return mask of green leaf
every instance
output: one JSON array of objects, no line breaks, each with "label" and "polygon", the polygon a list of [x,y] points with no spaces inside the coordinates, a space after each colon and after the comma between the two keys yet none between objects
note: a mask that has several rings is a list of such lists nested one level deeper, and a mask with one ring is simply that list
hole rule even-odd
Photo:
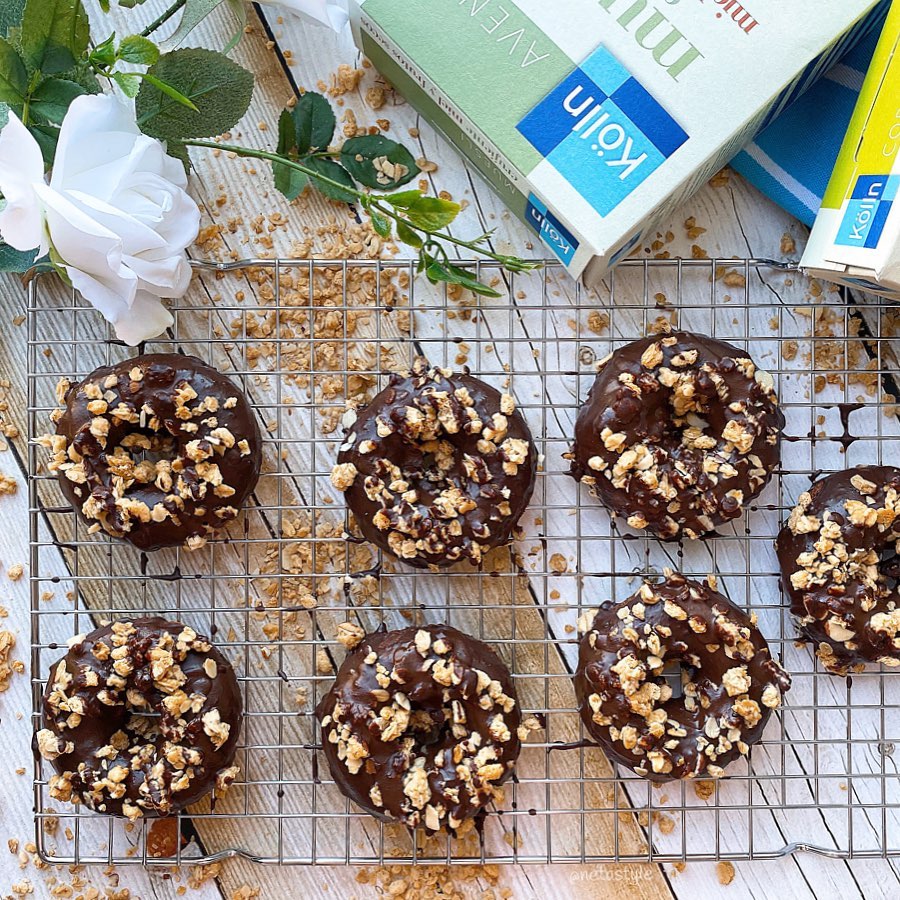
[{"label": "green leaf", "polygon": [[318,173],[334,181],[347,186],[351,191],[346,191],[316,179],[312,180],[314,187],[327,198],[341,202],[351,203],[358,199],[352,191],[355,187],[354,181],[348,172],[339,164],[330,160],[313,157],[303,160],[304,164]]},{"label": "green leaf", "polygon": [[406,208],[407,216],[411,224],[427,232],[435,232],[445,227],[454,221],[461,209],[460,205],[454,202],[433,197],[420,196]]},{"label": "green leaf", "polygon": [[22,23],[21,38],[22,49],[26,60],[34,69],[46,74],[61,73],[72,67],[88,48],[90,23],[81,0],[26,0]]},{"label": "green leaf", "polygon": [[290,202],[300,196],[310,182],[310,178],[304,173],[292,167],[273,161],[273,173],[275,186]]},{"label": "green leaf", "polygon": [[28,77],[25,65],[15,48],[4,38],[0,38],[0,100],[13,105],[18,105],[23,102],[28,86]]},{"label": "green leaf", "polygon": [[313,92],[307,92],[298,101],[291,113],[293,119],[295,132],[295,146],[300,154],[304,155],[314,150],[322,150],[327,149],[333,137],[336,127],[336,118],[330,103],[320,94]]},{"label": "green leaf", "polygon": [[446,267],[456,281],[453,282],[479,295],[494,298],[501,297],[502,294],[488,285],[480,281],[469,271],[448,263]]},{"label": "green leaf", "polygon": [[396,230],[398,239],[407,245],[416,249],[421,249],[424,243],[422,237],[417,233],[405,222],[401,220],[397,222]]},{"label": "green leaf", "polygon": [[129,98],[133,98],[137,96],[141,85],[141,80],[136,74],[123,72],[113,72],[111,76],[125,96]]},{"label": "green leaf", "polygon": [[158,47],[149,39],[140,35],[131,35],[123,39],[119,44],[118,53],[119,58],[126,62],[141,65],[153,65],[158,61],[160,54]]},{"label": "green leaf", "polygon": [[196,113],[200,113],[198,107],[188,98],[175,88],[148,72],[139,76],[141,80],[151,84],[161,92],[182,106]]},{"label": "green leaf", "polygon": [[247,4],[242,0],[226,0],[227,3],[236,21],[234,33],[222,51],[229,54],[238,44],[243,36],[248,21],[247,14]]},{"label": "green leaf", "polygon": [[190,100],[197,108],[198,112],[187,109],[146,77],[137,96],[136,107],[139,127],[149,135],[166,140],[180,140],[211,137],[227,131],[237,123],[249,107],[254,81],[252,74],[220,53],[204,49],[193,48],[172,51],[160,57],[148,74]]},{"label": "green leaf", "polygon": [[[175,32],[161,44],[163,51],[169,52],[181,46],[190,34],[212,13],[226,1],[224,0],[187,0],[184,11]],[[241,30],[246,21],[246,10],[242,8],[239,12],[237,6],[232,0],[228,0],[228,4],[232,11],[237,16]],[[238,42],[232,36],[225,52]],[[241,7],[245,6],[242,1]],[[239,40],[240,31],[237,36]]]},{"label": "green leaf", "polygon": [[166,151],[168,155],[181,161],[184,167],[186,175],[190,173],[191,163],[188,148],[183,144],[173,141],[166,142]]},{"label": "green leaf", "polygon": [[37,253],[37,249],[26,251],[19,251],[14,249],[8,245],[0,242],[0,272],[11,273],[23,273],[29,270],[34,264]]},{"label": "green leaf", "polygon": [[0,3],[0,36],[7,36],[10,29],[21,25],[22,21],[25,4],[25,0],[3,0]]},{"label": "green leaf", "polygon": [[358,182],[368,187],[384,190],[393,190],[411,181],[420,171],[409,151],[400,144],[379,135],[368,135],[349,139],[345,142],[341,151],[341,162]]},{"label": "green leaf", "polygon": [[82,86],[86,93],[93,94],[100,93],[102,89],[97,77],[89,64],[86,60],[79,63],[73,68],[65,73],[65,78]]},{"label": "green leaf", "polygon": [[90,54],[90,60],[99,66],[107,67],[111,66],[115,63],[117,56],[114,43],[116,35],[114,31],[109,37],[99,44],[94,47]]},{"label": "green leaf", "polygon": [[293,118],[289,109],[284,109],[280,115],[278,125],[278,135],[277,154],[281,156],[288,156],[295,147],[295,134]]},{"label": "green leaf", "polygon": [[382,199],[388,202],[394,207],[400,209],[407,209],[424,195],[418,190],[410,190],[408,191],[395,193],[383,196]]},{"label": "green leaf", "polygon": [[502,296],[496,290],[481,282],[468,271],[448,263],[443,263],[430,258],[426,262],[424,272],[429,281],[433,284],[440,282],[459,285],[479,295],[496,298]]},{"label": "green leaf", "polygon": [[392,235],[392,224],[390,219],[375,211],[369,209],[369,214],[373,228],[377,234],[388,240]]},{"label": "green leaf", "polygon": [[32,95],[30,110],[35,119],[41,119],[51,123],[61,124],[70,105],[75,98],[86,93],[82,86],[74,82],[59,78],[48,78],[41,82]]},{"label": "green leaf", "polygon": [[51,166],[55,158],[56,148],[59,136],[59,127],[53,124],[29,124],[28,129],[39,145],[46,166]]}]

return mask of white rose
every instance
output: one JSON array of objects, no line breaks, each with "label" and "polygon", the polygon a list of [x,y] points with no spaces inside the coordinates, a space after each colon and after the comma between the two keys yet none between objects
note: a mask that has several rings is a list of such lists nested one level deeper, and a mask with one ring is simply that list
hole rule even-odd
[{"label": "white rose", "polygon": [[341,31],[349,20],[347,0],[257,0],[263,5],[272,5],[279,6],[315,22],[329,26],[336,31]]},{"label": "white rose", "polygon": [[44,178],[42,156],[37,142],[12,112],[0,135],[0,189],[7,203],[0,213],[0,237],[13,248],[24,251],[38,248],[41,255],[53,249],[52,259],[84,297],[115,325],[117,336],[131,346],[158,335],[173,323],[172,316],[159,299],[182,297],[192,276],[185,250],[198,237],[200,214],[197,206],[185,190],[188,182],[181,162],[167,155],[163,144],[138,130],[132,103],[110,94],[79,96],[70,106],[62,125],[49,184]]}]

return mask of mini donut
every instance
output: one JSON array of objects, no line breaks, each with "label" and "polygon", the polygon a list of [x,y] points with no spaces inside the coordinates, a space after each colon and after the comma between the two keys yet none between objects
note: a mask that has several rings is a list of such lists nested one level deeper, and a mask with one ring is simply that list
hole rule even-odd
[{"label": "mini donut", "polygon": [[699,537],[740,516],[744,507],[760,494],[780,460],[780,435],[785,423],[769,374],[759,369],[744,351],[718,340],[698,334],[679,332],[648,337],[620,348],[600,363],[600,372],[577,418],[570,474],[586,485],[614,514],[624,517],[632,528],[649,531],[664,541]]},{"label": "mini donut", "polygon": [[130,818],[167,816],[176,813],[210,793],[222,793],[234,780],[240,769],[233,764],[243,716],[242,695],[232,666],[208,639],[187,626],[157,617],[145,617],[111,623],[72,640],[67,654],[52,666],[42,701],[42,729],[35,734],[35,751],[56,769],[48,784],[51,798],[64,802],[83,803],[94,811]]},{"label": "mini donut", "polygon": [[515,406],[514,399],[466,373],[431,367],[424,358],[417,358],[411,371],[392,374],[389,385],[362,410],[349,410],[344,441],[331,477],[335,488],[344,492],[347,504],[367,540],[416,568],[443,567],[466,559],[476,565],[488,550],[509,543],[517,521],[528,506],[535,484],[538,455],[527,424]]},{"label": "mini donut", "polygon": [[[660,584],[646,582],[625,602],[604,604],[590,625],[587,617],[579,624],[587,630],[580,644],[580,658],[575,680],[576,695],[584,726],[611,759],[653,782],[705,776],[721,778],[730,762],[749,753],[750,747],[760,739],[772,710],[778,708],[791,680],[772,655],[754,620],[716,591],[712,575],[706,584],[690,581],[680,574],[668,572]],[[681,664],[682,697],[677,697],[662,672],[672,663]]]},{"label": "mini donut", "polygon": [[255,416],[245,395],[233,382],[195,357],[173,354],[156,354],[136,357],[113,366],[99,368],[77,385],[63,381],[57,391],[64,408],[55,415],[56,434],[40,440],[53,453],[49,468],[58,473],[62,491],[95,532],[101,530],[146,551],[181,545],[196,550],[234,517],[257,484],[262,458],[262,443]]},{"label": "mini donut", "polygon": [[900,594],[898,590],[900,538],[900,468],[870,466],[847,470],[820,479],[803,495],[779,534],[776,545],[785,591],[791,599],[791,609],[803,638],[813,643],[824,666],[836,675],[872,662],[894,667],[900,666]]},{"label": "mini donut", "polygon": [[437,832],[443,827],[454,833],[464,822],[480,814],[489,803],[502,799],[501,784],[511,775],[521,747],[520,710],[510,672],[488,645],[447,625],[428,625],[368,634],[346,657],[331,688],[316,707],[322,730],[322,747],[336,784],[345,795],[375,817]]}]

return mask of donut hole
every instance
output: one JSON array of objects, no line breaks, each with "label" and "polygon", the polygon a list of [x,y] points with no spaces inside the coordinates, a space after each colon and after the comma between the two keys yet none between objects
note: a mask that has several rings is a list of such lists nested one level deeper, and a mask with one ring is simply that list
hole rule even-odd
[{"label": "donut hole", "polygon": [[155,431],[149,427],[145,427],[118,435],[113,435],[106,453],[105,460],[112,476],[131,480],[141,485],[146,485],[161,481],[160,488],[167,491],[170,487],[169,480],[171,476],[173,461],[179,456],[175,439],[166,432]]},{"label": "donut hole", "polygon": [[419,481],[433,485],[438,489],[450,481],[450,474],[459,467],[459,454],[457,448],[449,442],[441,441],[437,447],[431,443],[422,446],[417,464],[410,468],[411,473],[417,474]]},{"label": "donut hole", "polygon": [[455,515],[458,510],[459,499],[470,492],[471,484],[466,473],[466,455],[463,448],[446,440],[436,440],[414,445],[400,473],[408,492],[415,492],[416,496],[413,501],[411,493],[409,499],[413,504],[426,507],[436,506],[438,515],[443,516]]},{"label": "donut hole", "polygon": [[891,591],[896,590],[900,584],[900,553],[898,553],[898,543],[891,541],[881,547],[876,549],[880,559],[879,570],[880,574],[887,582],[887,588]]},{"label": "donut hole", "polygon": [[711,417],[721,418],[721,401],[713,383],[693,372],[678,373],[676,382],[671,386],[660,386],[656,402],[651,402],[648,409],[649,418],[647,441],[654,444],[665,452],[667,456],[681,456],[685,450],[706,451],[716,448],[720,440]]},{"label": "donut hole", "polygon": [[694,668],[676,660],[667,660],[660,677],[660,684],[666,684],[672,692],[670,700],[679,701],[684,697],[684,685],[695,678],[695,672]]}]

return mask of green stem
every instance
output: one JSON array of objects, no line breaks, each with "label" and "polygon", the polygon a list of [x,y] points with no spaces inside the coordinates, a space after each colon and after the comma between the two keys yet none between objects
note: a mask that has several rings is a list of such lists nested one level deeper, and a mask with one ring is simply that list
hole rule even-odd
[{"label": "green stem", "polygon": [[204,140],[185,140],[184,145],[230,152],[240,157],[260,159],[287,166],[308,176],[311,180],[323,183],[355,197],[368,207],[395,221],[401,221],[410,228],[425,235],[432,240],[443,241],[475,253],[504,265],[520,266],[530,264],[514,256],[499,254],[473,242],[458,238],[446,232],[432,232],[414,225],[407,219],[399,215],[395,209],[389,205],[374,199],[372,195],[333,180],[298,162],[267,151]]},{"label": "green stem", "polygon": [[301,172],[313,179],[350,194],[362,201],[368,196],[363,192],[331,179],[300,163],[271,152],[210,141],[200,140],[184,140],[183,145],[219,150],[227,152],[231,152],[240,157],[261,159],[280,164]]},{"label": "green stem", "polygon": [[174,0],[171,6],[167,9],[155,20],[140,32],[140,36],[147,37],[157,30],[175,14],[186,5],[187,0]]}]

